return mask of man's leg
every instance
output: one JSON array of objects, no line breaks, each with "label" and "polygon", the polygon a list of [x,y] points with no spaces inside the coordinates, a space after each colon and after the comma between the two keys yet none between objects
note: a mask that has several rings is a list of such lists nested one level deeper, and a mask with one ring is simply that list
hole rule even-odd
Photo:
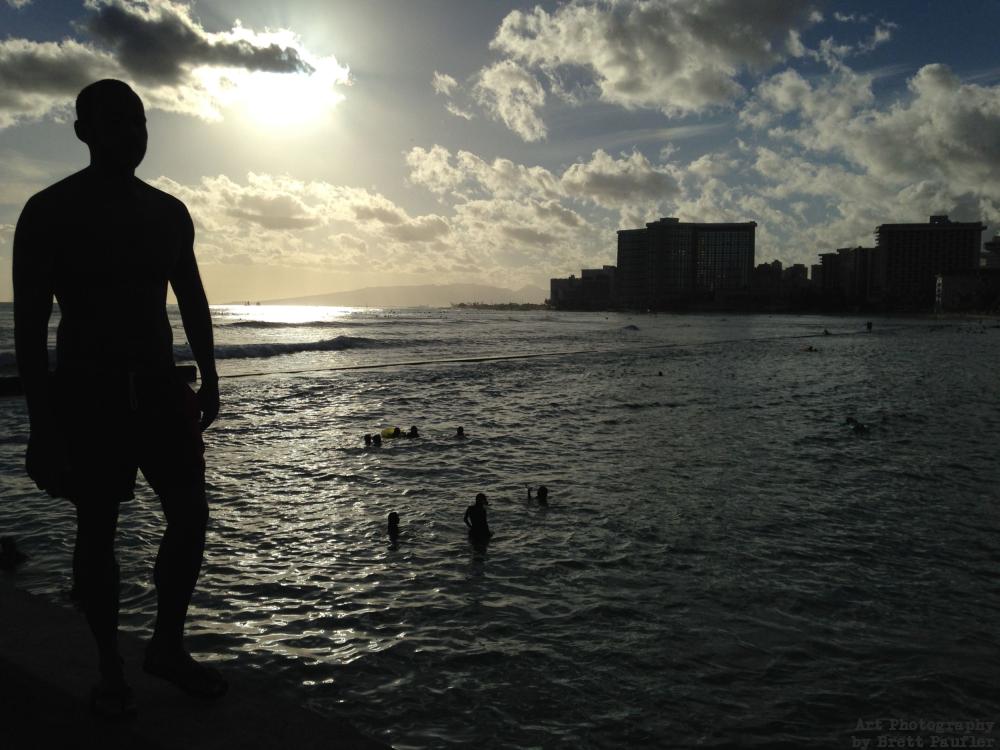
[{"label": "man's leg", "polygon": [[158,599],[158,614],[153,636],[147,648],[144,664],[144,670],[171,682],[190,694],[204,698],[218,698],[227,691],[228,683],[215,669],[194,660],[183,646],[183,633],[187,610],[200,570],[203,555],[208,512],[204,490],[193,491],[169,491],[161,493],[161,501],[167,521],[167,528],[161,543],[154,570]]},{"label": "man's leg", "polygon": [[208,512],[204,489],[200,487],[188,489],[171,489],[161,494],[161,502],[167,525],[157,556],[154,571],[154,580],[157,590],[158,606],[157,619],[150,647],[163,654],[173,654],[183,651],[183,632],[187,611],[200,571],[203,558]]},{"label": "man's leg", "polygon": [[99,667],[104,683],[110,687],[125,683],[118,646],[119,590],[119,569],[115,558],[114,547],[119,508],[118,503],[95,499],[81,499],[75,502],[78,528],[73,560],[75,587],[79,593],[81,604],[98,649]]}]

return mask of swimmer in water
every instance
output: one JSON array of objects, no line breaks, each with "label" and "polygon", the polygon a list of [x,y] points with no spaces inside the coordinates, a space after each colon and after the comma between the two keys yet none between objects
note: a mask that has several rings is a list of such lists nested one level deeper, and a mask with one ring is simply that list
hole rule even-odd
[{"label": "swimmer in water", "polygon": [[372,435],[370,434],[365,434],[364,437],[364,442],[366,447],[371,447],[372,443]]},{"label": "swimmer in water", "polygon": [[548,505],[547,499],[548,491],[546,486],[540,485],[537,490],[535,498],[532,497],[532,490],[530,485],[527,486],[527,497],[529,504],[533,499],[537,499],[539,506],[547,507]]},{"label": "swimmer in water", "polygon": [[419,433],[416,426],[412,426],[406,436],[410,438],[415,438],[419,437]]},{"label": "swimmer in water", "polygon": [[857,434],[863,434],[868,432],[868,428],[862,423],[857,420],[852,416],[846,418],[846,423],[851,425],[853,430]]},{"label": "swimmer in water", "polygon": [[399,532],[399,514],[394,511],[389,513],[387,531],[391,543],[394,547],[398,544]]},{"label": "swimmer in water", "polygon": [[465,438],[466,436],[464,432],[464,427],[460,426],[459,426],[456,433],[455,437],[458,438]]},{"label": "swimmer in water", "polygon": [[396,427],[393,432],[392,437],[396,438],[400,437],[402,433],[399,427]]},{"label": "swimmer in water", "polygon": [[380,434],[377,433],[372,436],[372,446],[377,448],[382,446],[382,438]]},{"label": "swimmer in water", "polygon": [[478,493],[475,500],[475,504],[467,507],[463,520],[468,529],[469,538],[475,541],[483,541],[487,540],[493,535],[489,527],[487,517],[487,507],[489,504],[487,497],[484,493]]}]

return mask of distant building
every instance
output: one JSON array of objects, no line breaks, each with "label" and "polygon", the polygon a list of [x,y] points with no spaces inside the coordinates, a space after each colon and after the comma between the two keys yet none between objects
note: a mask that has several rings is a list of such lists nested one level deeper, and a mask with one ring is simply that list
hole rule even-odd
[{"label": "distant building", "polygon": [[810,266],[810,279],[814,288],[818,290],[822,288],[822,268],[821,264],[814,264]]},{"label": "distant building", "polygon": [[550,279],[550,304],[557,309],[578,310],[604,310],[613,306],[616,270],[614,266],[605,265],[600,269],[583,269],[579,278],[571,275],[570,278]]},{"label": "distant building", "polygon": [[751,287],[757,294],[765,294],[777,297],[780,293],[782,285],[782,265],[780,261],[776,260],[770,263],[759,264],[754,268],[751,279]]},{"label": "distant building", "polygon": [[876,230],[877,243],[871,259],[870,298],[892,308],[930,309],[935,301],[937,275],[979,268],[981,233],[987,228],[979,222],[953,222],[946,216],[931,216],[927,224],[882,224]]},{"label": "distant building", "polygon": [[935,309],[942,312],[961,311],[987,313],[1000,312],[1000,268],[977,268],[964,271],[957,271],[938,275],[936,279],[936,290]]},{"label": "distant building", "polygon": [[1000,234],[997,234],[990,240],[983,244],[984,253],[983,256],[985,268],[1000,268]]},{"label": "distant building", "polygon": [[676,218],[664,218],[647,224],[644,229],[619,230],[618,235],[616,298],[619,306],[636,309],[660,309],[695,300],[713,300],[719,292],[734,292],[748,289],[754,262],[756,223],[695,223],[681,222]]},{"label": "distant building", "polygon": [[795,264],[782,270],[782,286],[788,289],[800,289],[808,286],[808,268],[803,264]]}]

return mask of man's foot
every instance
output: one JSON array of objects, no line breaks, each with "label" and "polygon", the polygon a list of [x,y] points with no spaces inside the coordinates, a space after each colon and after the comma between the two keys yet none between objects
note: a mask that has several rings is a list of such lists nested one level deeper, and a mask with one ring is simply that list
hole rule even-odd
[{"label": "man's foot", "polygon": [[137,712],[132,688],[124,680],[118,681],[112,681],[105,678],[92,689],[90,697],[90,709],[96,715],[107,720],[116,721],[124,721],[134,718]]},{"label": "man's foot", "polygon": [[217,670],[203,663],[197,662],[185,651],[163,652],[151,646],[147,648],[143,666],[144,671],[172,683],[185,692],[198,698],[211,699],[219,698],[227,692],[228,683]]}]

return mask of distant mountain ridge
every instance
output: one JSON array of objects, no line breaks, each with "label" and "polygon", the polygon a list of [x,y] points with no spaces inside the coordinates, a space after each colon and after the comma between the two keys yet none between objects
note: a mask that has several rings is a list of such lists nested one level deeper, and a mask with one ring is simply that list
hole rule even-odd
[{"label": "distant mountain ridge", "polygon": [[441,307],[459,303],[473,303],[500,304],[509,302],[518,303],[542,303],[548,295],[542,288],[527,286],[517,290],[478,284],[445,284],[440,285],[386,286],[365,288],[354,290],[289,298],[261,300],[262,305],[296,305],[382,307],[413,307],[424,306]]}]

